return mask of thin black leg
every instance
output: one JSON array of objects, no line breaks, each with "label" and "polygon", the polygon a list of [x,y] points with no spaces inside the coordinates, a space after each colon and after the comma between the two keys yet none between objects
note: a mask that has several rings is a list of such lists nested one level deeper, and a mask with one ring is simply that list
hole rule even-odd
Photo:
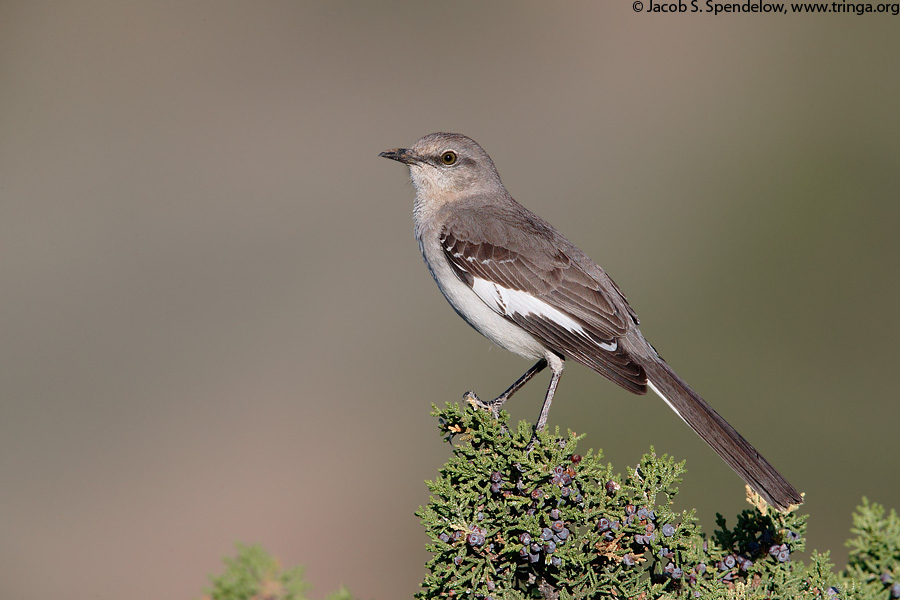
[{"label": "thin black leg", "polygon": [[[466,392],[463,396],[464,400],[491,412],[497,418],[499,411],[503,404],[537,374],[547,367],[548,363],[546,359],[541,359],[524,374],[504,392],[495,399],[486,402],[479,399],[473,390]],[[558,380],[558,375],[555,379]]]}]

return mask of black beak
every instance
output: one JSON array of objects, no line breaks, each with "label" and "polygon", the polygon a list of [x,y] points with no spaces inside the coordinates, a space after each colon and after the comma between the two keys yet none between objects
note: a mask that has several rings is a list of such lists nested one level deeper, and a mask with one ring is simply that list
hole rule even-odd
[{"label": "black beak", "polygon": [[394,149],[390,149],[380,153],[378,156],[398,161],[408,165],[421,163],[422,159],[410,150],[402,148],[398,148]]}]

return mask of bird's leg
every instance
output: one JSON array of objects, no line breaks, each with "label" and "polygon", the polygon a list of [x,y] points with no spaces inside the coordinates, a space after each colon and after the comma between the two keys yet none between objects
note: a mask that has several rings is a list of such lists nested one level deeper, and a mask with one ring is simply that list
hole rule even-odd
[{"label": "bird's leg", "polygon": [[552,377],[541,411],[536,427],[536,432],[545,428],[549,413],[550,406],[563,370],[553,372]]},{"label": "bird's leg", "polygon": [[549,365],[547,359],[541,359],[503,393],[493,400],[485,402],[479,399],[474,391],[468,391],[463,395],[463,399],[467,402],[491,412],[496,419],[499,414],[499,410],[506,401],[536,375]]},{"label": "bird's leg", "polygon": [[537,442],[537,432],[543,430],[548,419],[550,406],[563,371],[564,365],[563,359],[555,355],[550,355],[550,365],[552,373],[552,377],[545,398],[532,438],[527,447],[527,453],[531,451]]}]

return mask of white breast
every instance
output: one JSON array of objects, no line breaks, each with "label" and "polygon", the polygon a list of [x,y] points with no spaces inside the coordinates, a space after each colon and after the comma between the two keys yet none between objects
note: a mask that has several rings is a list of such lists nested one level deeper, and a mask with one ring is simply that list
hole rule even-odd
[{"label": "white breast", "polygon": [[[457,277],[444,254],[438,239],[436,235],[430,239],[419,238],[419,245],[428,266],[440,290],[457,313],[476,330],[498,346],[525,358],[536,360],[546,356],[549,350],[536,338],[500,315],[496,299],[501,292],[487,293],[486,286],[490,283],[483,280],[478,285],[482,293],[478,293]],[[422,237],[428,238],[427,234]]]}]

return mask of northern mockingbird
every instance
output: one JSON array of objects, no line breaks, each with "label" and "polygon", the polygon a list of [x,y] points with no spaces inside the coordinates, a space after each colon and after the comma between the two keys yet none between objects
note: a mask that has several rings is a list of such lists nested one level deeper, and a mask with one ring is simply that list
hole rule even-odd
[{"label": "northern mockingbird", "polygon": [[543,429],[567,357],[588,367],[631,392],[642,395],[650,388],[668,404],[728,465],[771,505],[781,510],[803,501],[799,493],[733,428],[669,367],[639,331],[639,319],[609,275],[547,222],[515,201],[505,188],[489,155],[473,140],[460,134],[434,133],[420,139],[409,149],[396,148],[379,154],[407,165],[415,191],[414,216],[415,232],[424,260],[443,295],[464,320],[495,344],[525,358],[539,361],[494,401],[482,401],[469,392],[470,399],[496,414],[500,406],[535,375],[549,365],[552,376],[536,428]]}]

